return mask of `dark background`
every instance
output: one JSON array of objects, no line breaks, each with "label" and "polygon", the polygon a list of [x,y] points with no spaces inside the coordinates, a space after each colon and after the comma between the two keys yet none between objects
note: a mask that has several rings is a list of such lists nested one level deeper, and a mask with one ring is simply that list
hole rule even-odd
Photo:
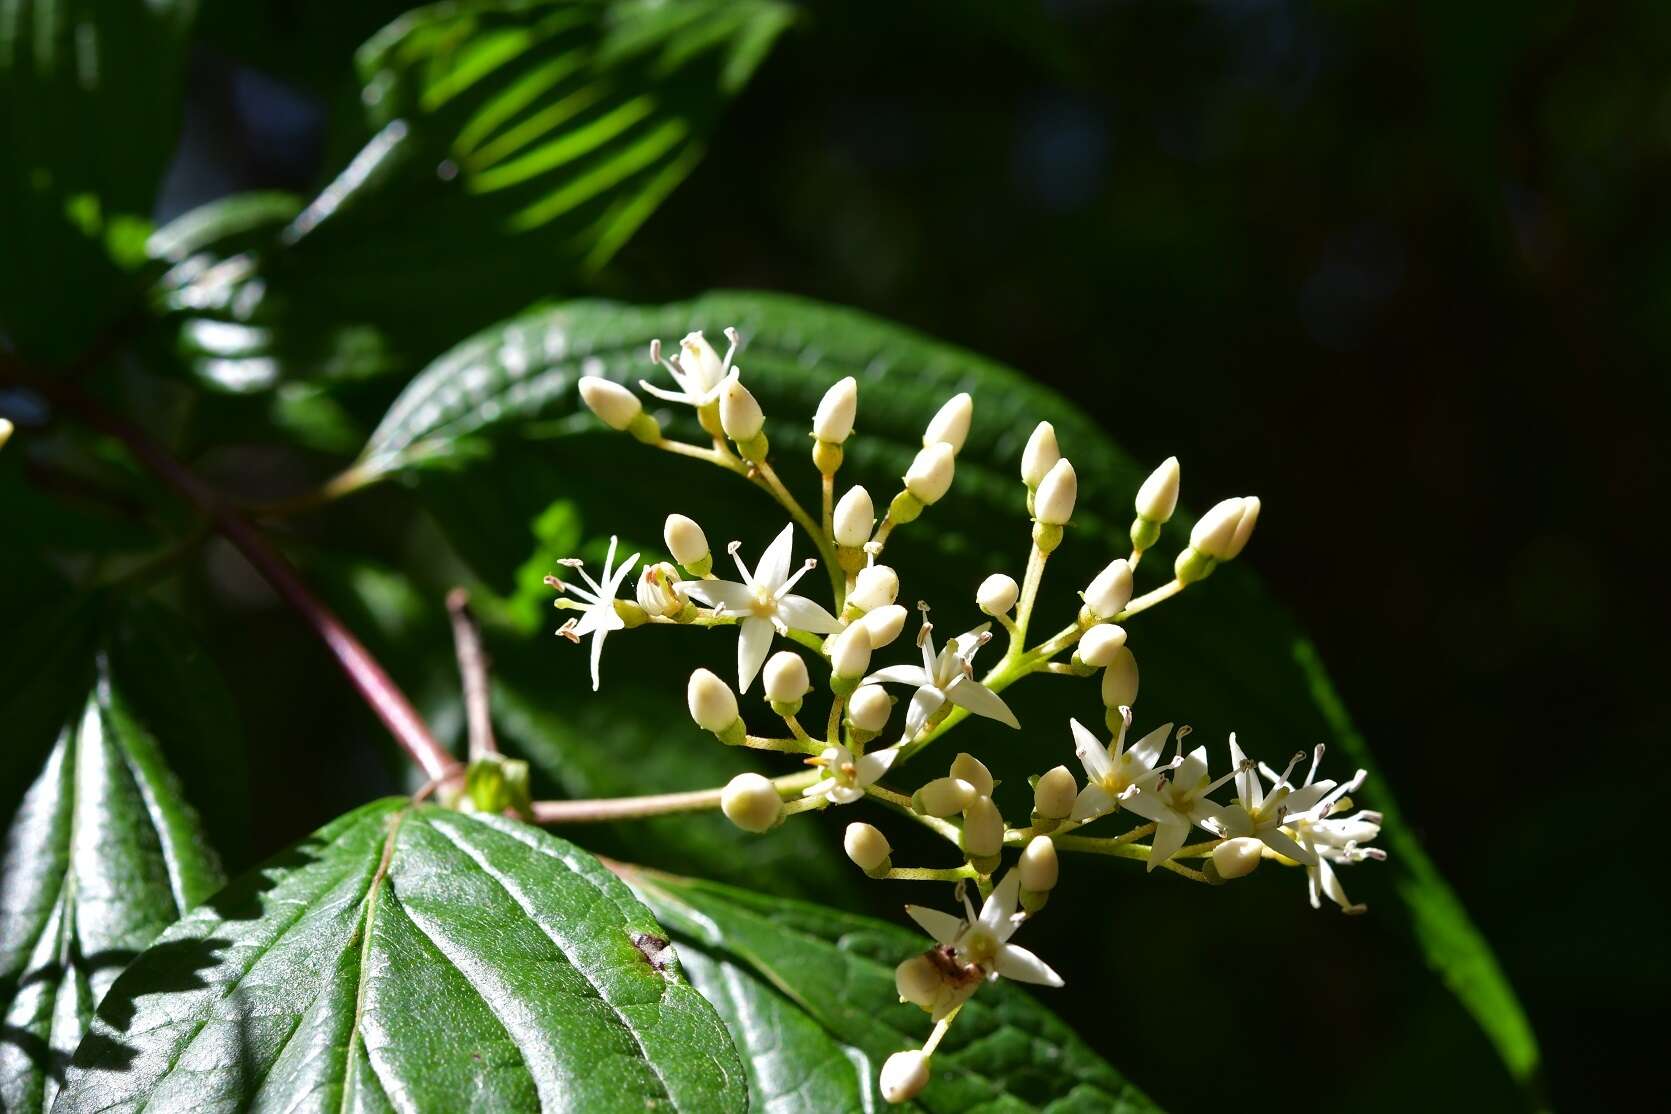
[{"label": "dark background", "polygon": [[[602,277],[604,291],[653,302],[724,286],[783,290],[868,309],[1007,362],[1071,396],[1141,459],[1183,455],[1186,497],[1251,490],[1265,499],[1258,539],[1246,557],[1309,628],[1426,846],[1495,946],[1544,1046],[1549,1098],[1562,1110],[1623,1102],[1634,1057],[1664,1044],[1661,1001],[1671,982],[1658,920],[1667,714],[1657,520],[1666,510],[1665,359],[1670,349],[1671,10],[1662,4],[1225,3],[813,5],[728,114],[708,157]],[[351,48],[401,6],[370,3],[343,14],[312,4],[210,5],[163,217],[238,188],[317,189],[333,165],[330,121],[345,105]],[[1380,1008],[1339,987],[1340,1025],[1364,1039],[1328,1038],[1330,1079],[1364,1078],[1371,1093],[1310,1093],[1306,1047],[1331,1020],[1285,1009],[1285,957],[1238,955],[1227,930],[1222,952],[1176,956],[1155,939],[1145,962],[1220,965],[1226,978],[1269,978],[1270,1014],[1249,1020],[1296,1036],[1289,1061],[1250,1065],[1214,1047],[1222,1028],[1207,1014],[1184,1048],[1114,1001],[1081,1002],[1077,1025],[1164,1103],[1379,1107],[1373,1081],[1412,1069],[1361,1014]],[[1427,1057],[1435,1107],[1502,1099],[1456,1074],[1486,1055],[1474,1036],[1441,1030],[1406,1047]],[[321,817],[364,796],[345,775],[339,801],[311,799]],[[295,635],[276,618],[260,632],[287,647]],[[1131,1038],[1147,1059],[1136,1065],[1116,1051]],[[273,846],[297,834],[273,824]]]}]

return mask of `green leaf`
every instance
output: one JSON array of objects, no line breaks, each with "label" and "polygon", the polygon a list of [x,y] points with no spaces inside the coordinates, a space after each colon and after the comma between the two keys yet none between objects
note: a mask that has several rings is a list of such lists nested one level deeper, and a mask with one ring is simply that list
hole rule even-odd
[{"label": "green leaf", "polygon": [[[832,909],[652,872],[632,872],[628,880],[673,933],[688,974],[724,1017],[749,1071],[751,1109],[772,1114],[802,1114],[883,1107],[875,1082],[882,1063],[893,1051],[920,1046],[932,1027],[926,1012],[899,1001],[893,978],[896,963],[924,949],[927,940],[896,926]],[[915,1104],[927,1111],[1154,1111],[1159,1109],[1033,997],[1009,983],[982,987],[963,1009],[934,1057],[934,1079]]]},{"label": "green leaf", "polygon": [[[7,106],[0,141],[0,218],[6,250],[0,261],[0,326],[17,349],[49,360],[73,356],[95,330],[112,323],[133,285],[126,273],[144,262],[153,201],[174,145],[194,0],[157,0],[145,3],[109,3],[102,0],[4,0],[0,14],[0,102]],[[41,281],[42,261],[51,261],[52,281]]]},{"label": "green leaf", "polygon": [[[660,515],[674,509],[734,531],[739,500],[752,499],[764,517],[780,514],[761,494],[715,471],[711,483],[691,483],[691,467],[607,433],[578,404],[574,385],[584,373],[630,382],[653,373],[643,356],[649,340],[737,325],[747,342],[737,361],[765,411],[780,470],[808,506],[816,499],[809,466],[795,467],[816,402],[835,379],[851,374],[860,380],[858,434],[850,443],[841,483],[863,482],[880,504],[896,489],[930,415],[953,392],[973,391],[977,411],[951,493],[917,524],[902,528],[888,553],[906,585],[934,583],[937,602],[968,601],[984,574],[1005,570],[1019,579],[1026,554],[1016,464],[1034,421],[1051,420],[1079,476],[1079,502],[1067,540],[1052,558],[1041,614],[1070,618],[1077,603],[1070,594],[1112,556],[1126,554],[1132,494],[1147,472],[1064,399],[991,361],[860,313],[773,294],[716,294],[691,302],[651,308],[588,300],[532,311],[463,342],[410,384],[372,436],[356,468],[363,477],[404,475],[425,495],[434,485],[464,487],[503,460],[515,463],[520,488],[572,499],[586,516],[652,537]],[[1243,561],[1127,628],[1144,670],[1142,708],[1156,719],[1183,718],[1216,732],[1235,730],[1258,755],[1277,758],[1325,738],[1370,774],[1361,802],[1397,818],[1396,802],[1364,742],[1350,727],[1319,677],[1308,642]],[[1347,873],[1348,890],[1384,888],[1424,956],[1491,1039],[1515,1080],[1533,1087],[1539,1058],[1536,1042],[1511,987],[1462,905],[1407,827],[1388,824],[1389,864]],[[1088,693],[1076,711],[1020,685],[1006,694],[1025,723],[1034,712],[1055,726],[1042,737],[1068,762],[1066,714],[1099,721],[1101,705]],[[1141,568],[1159,584],[1188,529],[1188,515],[1178,515],[1162,552]],[[657,410],[675,432],[702,439],[685,411]],[[502,568],[477,564],[483,576],[504,579],[524,555],[501,550]],[[1011,752],[1011,779],[1037,770],[1036,754]],[[476,529],[526,535],[526,517]]]},{"label": "green leaf", "polygon": [[351,812],[230,886],[169,930],[117,980],[71,1066],[57,1110],[156,1109],[381,1109],[549,1111],[742,1110],[747,1100],[742,1068],[714,1010],[683,979],[650,913],[596,860],[561,840],[502,817],[471,816],[389,798]]},{"label": "green leaf", "polygon": [[[87,694],[63,721],[43,767],[12,815],[0,877],[0,1000],[4,1005],[4,1039],[0,1046],[0,1105],[10,1112],[50,1109],[63,1077],[64,1066],[86,1030],[94,1007],[125,965],[166,927],[222,884],[219,864],[164,757],[164,731],[187,726],[184,718],[172,721],[144,712],[159,699],[169,701],[189,719],[197,702],[213,698],[186,687],[140,693],[152,677],[139,674],[118,651],[99,652]],[[28,753],[27,739],[11,732],[18,724],[8,716],[8,748]],[[49,668],[87,677],[75,664],[57,661]],[[71,638],[71,658],[84,643]]]}]

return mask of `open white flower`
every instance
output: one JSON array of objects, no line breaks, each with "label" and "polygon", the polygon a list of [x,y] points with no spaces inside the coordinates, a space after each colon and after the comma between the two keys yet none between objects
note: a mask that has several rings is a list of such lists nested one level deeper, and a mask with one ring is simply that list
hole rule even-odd
[{"label": "open white flower", "polygon": [[716,580],[682,581],[679,589],[714,608],[719,615],[741,619],[738,652],[739,691],[747,691],[768,655],[774,630],[786,634],[790,629],[829,634],[841,629],[839,621],[816,602],[802,596],[790,594],[791,587],[817,563],[810,559],[791,575],[790,570],[793,525],[786,526],[765,551],[752,574],[738,554],[739,544],[734,542],[729,548],[742,578],[741,583]]},{"label": "open white flower", "polygon": [[802,791],[803,797],[827,796],[833,804],[847,805],[862,798],[866,787],[874,783],[890,768],[898,754],[898,746],[855,757],[846,746],[837,745],[828,747],[819,755],[807,760],[808,764],[823,767],[825,776]]},{"label": "open white flower", "polygon": [[1144,787],[1123,802],[1124,808],[1157,823],[1146,868],[1152,870],[1177,852],[1185,843],[1192,825],[1199,825],[1216,836],[1225,828],[1220,806],[1205,796],[1235,776],[1235,770],[1214,781],[1210,777],[1207,750],[1202,746],[1190,752],[1167,779],[1152,787]]},{"label": "open white flower", "polygon": [[925,618],[918,640],[923,656],[923,666],[903,665],[886,667],[871,674],[864,683],[897,683],[917,686],[908,709],[904,738],[909,739],[948,701],[969,711],[1016,728],[1021,725],[1001,697],[972,677],[972,660],[978,649],[990,639],[989,622],[950,640],[937,655],[932,638],[932,626]]},{"label": "open white flower", "polygon": [[1267,795],[1253,764],[1245,757],[1233,733],[1228,741],[1237,790],[1237,800],[1220,811],[1226,838],[1255,837],[1272,851],[1309,867],[1316,865],[1316,855],[1282,830],[1289,817],[1308,813],[1326,799],[1330,805],[1338,798],[1334,781],[1313,781],[1322,750],[1319,746],[1306,782],[1297,790],[1289,780],[1294,768],[1303,757],[1303,752],[1295,755],[1281,775],[1270,774],[1273,786]]},{"label": "open white flower", "polygon": [[1021,879],[1019,871],[1012,869],[989,895],[977,915],[965,891],[963,897],[966,914],[963,918],[921,906],[908,905],[905,912],[943,947],[952,948],[960,962],[980,967],[990,979],[1003,978],[1054,987],[1063,986],[1061,977],[1033,953],[1008,942],[1027,915],[1017,912]]},{"label": "open white flower", "polygon": [[1084,822],[1116,810],[1122,802],[1136,795],[1141,788],[1159,780],[1172,766],[1156,766],[1160,756],[1164,750],[1173,725],[1167,723],[1145,735],[1128,749],[1125,742],[1131,719],[1130,707],[1121,707],[1122,721],[1114,742],[1106,747],[1086,728],[1076,720],[1070,720],[1076,752],[1086,772],[1087,784],[1075,799],[1071,820]]},{"label": "open white flower", "polygon": [[615,600],[620,587],[638,560],[640,555],[635,553],[619,566],[613,564],[619,540],[612,535],[607,553],[601,582],[594,580],[584,569],[580,559],[564,559],[558,563],[574,570],[585,581],[586,588],[567,582],[560,582],[561,590],[586,604],[583,615],[577,619],[572,618],[559,629],[558,634],[576,643],[588,634],[593,637],[591,652],[591,670],[594,692],[599,689],[601,652],[606,635],[611,631],[625,628],[625,623],[615,609]]},{"label": "open white flower", "polygon": [[640,379],[640,385],[647,393],[666,401],[700,407],[716,403],[728,381],[736,378],[738,373],[731,364],[740,342],[735,329],[728,327],[725,331],[730,344],[722,360],[700,331],[687,334],[681,342],[681,355],[669,358],[662,358],[660,340],[651,343],[651,359],[668,370],[678,387],[678,391],[667,391]]},{"label": "open white flower", "polygon": [[[1341,784],[1314,779],[1325,749],[1320,745],[1313,751],[1313,761],[1304,784],[1288,797],[1290,808],[1282,831],[1311,857],[1296,859],[1307,867],[1309,897],[1313,908],[1320,908],[1324,895],[1351,915],[1364,912],[1367,907],[1349,900],[1331,864],[1357,863],[1367,859],[1384,860],[1386,855],[1381,849],[1362,846],[1379,835],[1382,815],[1365,809],[1344,817],[1333,814],[1344,809],[1343,798],[1360,787],[1368,773],[1360,768],[1351,779]],[[1262,764],[1261,771],[1280,786],[1290,770],[1279,776]]]}]

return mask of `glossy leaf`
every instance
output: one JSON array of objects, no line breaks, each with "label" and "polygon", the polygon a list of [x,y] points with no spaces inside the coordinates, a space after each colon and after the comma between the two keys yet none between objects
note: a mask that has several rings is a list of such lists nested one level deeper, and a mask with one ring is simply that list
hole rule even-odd
[{"label": "glossy leaf", "polygon": [[601,864],[569,844],[511,820],[461,814],[390,798],[351,812],[230,886],[164,934],[115,984],[71,1066],[58,1111],[123,1109],[282,1110],[386,1109],[547,1111],[742,1110],[747,1100],[741,1065],[715,1012],[684,980],[655,920]]},{"label": "glossy leaf", "polygon": [[[973,391],[977,413],[950,494],[888,549],[906,583],[934,583],[969,600],[984,574],[1001,569],[1019,577],[1025,548],[1016,466],[1033,422],[1048,419],[1077,467],[1080,497],[1068,540],[1053,558],[1044,604],[1066,619],[1076,605],[1067,590],[1082,585],[1112,556],[1125,554],[1132,496],[1146,471],[1066,401],[993,362],[860,313],[773,294],[720,294],[659,308],[588,300],[530,312],[460,344],[410,385],[377,428],[356,467],[366,477],[404,473],[424,490],[466,483],[445,470],[484,469],[491,454],[513,462],[523,485],[570,498],[621,527],[651,532],[660,513],[711,509],[731,530],[737,498],[752,498],[767,517],[771,503],[729,476],[691,485],[691,470],[606,431],[579,406],[574,386],[582,374],[604,375],[627,383],[655,375],[643,355],[650,340],[736,325],[747,340],[738,362],[768,417],[768,431],[782,461],[806,451],[806,424],[825,388],[845,374],[859,379],[859,417],[841,482],[864,482],[880,504],[895,490],[937,405],[957,391]],[[1364,741],[1350,729],[1319,676],[1309,643],[1246,568],[1244,560],[1127,629],[1144,669],[1143,708],[1238,734],[1261,755],[1281,756],[1323,737],[1371,773],[1361,801],[1396,816],[1396,804]],[[1511,1073],[1525,1085],[1537,1075],[1537,1043],[1490,949],[1409,828],[1393,823],[1383,832],[1397,904],[1377,910],[1402,916],[1423,954],[1490,1037]],[[483,576],[501,576],[519,560],[503,539],[525,529],[526,517],[475,529],[497,531],[500,568],[476,563]],[[1188,529],[1187,515],[1178,515],[1159,556],[1142,569],[1156,580]],[[779,465],[806,503],[816,499],[806,466]],[[701,438],[684,411],[657,410],[675,432]],[[1346,875],[1347,888],[1383,886],[1367,868]],[[1012,689],[1025,723],[1032,695]],[[1034,705],[1060,723],[1060,702]],[[1102,713],[1092,698],[1080,714],[1090,722]],[[621,467],[598,468],[604,453]],[[1063,730],[1059,754],[1072,755]],[[637,506],[650,522],[630,517]]]},{"label": "glossy leaf", "polygon": [[[94,1007],[126,964],[166,926],[221,885],[220,865],[166,760],[156,731],[185,728],[142,713],[134,691],[148,683],[110,652],[98,655],[91,692],[64,722],[43,767],[12,816],[0,878],[0,999],[4,1004],[4,1038],[0,1042],[0,1105],[10,1112],[50,1109],[69,1056],[82,1039]],[[212,704],[213,695],[177,687],[165,697],[187,712],[199,699]],[[26,738],[11,733],[7,744],[26,751]],[[78,675],[73,661],[56,666]]]},{"label": "glossy leaf", "polygon": [[[827,908],[650,872],[630,875],[636,889],[673,933],[691,978],[724,1017],[748,1068],[752,1109],[773,1114],[800,1114],[881,1107],[876,1081],[881,1064],[894,1051],[920,1045],[933,1025],[922,1010],[900,1002],[894,984],[894,965],[926,946],[926,939],[892,925]],[[1011,984],[983,986],[963,1009],[934,1058],[934,1080],[915,1104],[926,1111],[1026,1110],[1140,1112],[1158,1109],[1037,1000]]]}]

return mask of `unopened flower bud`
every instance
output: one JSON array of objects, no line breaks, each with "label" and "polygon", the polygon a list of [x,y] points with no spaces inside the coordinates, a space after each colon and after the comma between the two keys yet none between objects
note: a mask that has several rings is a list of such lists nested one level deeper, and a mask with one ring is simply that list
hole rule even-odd
[{"label": "unopened flower bud", "polygon": [[954,453],[960,451],[964,444],[970,427],[972,415],[972,397],[967,393],[960,393],[945,403],[931,420],[923,437],[923,444],[925,448],[937,443],[944,443],[950,446]]},{"label": "unopened flower bud", "polygon": [[868,629],[872,651],[879,649],[895,641],[902,631],[908,616],[906,609],[898,604],[889,604],[868,610],[859,621]]},{"label": "unopened flower bud", "polygon": [[850,860],[868,875],[874,876],[886,872],[890,867],[891,847],[883,832],[868,823],[854,822],[847,827],[844,836],[844,849]]},{"label": "unopened flower bud", "polygon": [[1048,836],[1038,835],[1028,842],[1020,858],[1018,868],[1021,873],[1021,891],[1041,894],[1048,893],[1056,886],[1059,876],[1059,865],[1054,843]]},{"label": "unopened flower bud", "polygon": [[583,401],[593,413],[614,430],[625,431],[642,412],[641,402],[630,390],[610,380],[594,376],[585,376],[580,379],[579,390]]},{"label": "unopened flower bud", "polygon": [[722,792],[721,807],[724,814],[736,826],[746,831],[757,833],[769,830],[779,822],[783,813],[782,801],[773,783],[759,773],[747,772],[734,776]]},{"label": "unopened flower bud", "polygon": [[881,685],[863,685],[855,690],[848,701],[847,714],[849,721],[854,728],[874,734],[879,732],[885,727],[891,711],[893,701]]},{"label": "unopened flower bud", "polygon": [[925,954],[917,954],[900,963],[896,968],[895,977],[896,990],[901,1001],[915,1005],[926,1011],[933,1011],[940,997],[945,981],[943,971]]},{"label": "unopened flower bud", "polygon": [[799,704],[811,687],[808,671],[804,661],[799,654],[789,650],[776,652],[766,663],[764,669],[765,693],[769,701],[785,704]]},{"label": "unopened flower bud", "polygon": [[875,524],[875,513],[873,501],[864,487],[855,485],[848,490],[837,503],[833,512],[833,530],[837,544],[849,547],[863,546],[869,539]]},{"label": "unopened flower bud", "polygon": [[677,570],[666,561],[643,567],[636,585],[636,598],[638,603],[650,616],[669,617],[677,614],[685,608],[686,602],[672,587],[680,580]]},{"label": "unopened flower bud", "polygon": [[1245,876],[1257,868],[1261,860],[1263,845],[1260,840],[1252,837],[1239,837],[1226,840],[1213,849],[1211,857],[1213,865],[1222,879],[1229,880]]},{"label": "unopened flower bud", "polygon": [[1048,422],[1040,422],[1030,436],[1023,451],[1021,465],[1021,477],[1028,488],[1037,488],[1061,457],[1053,426]]},{"label": "unopened flower bud", "polygon": [[973,860],[994,860],[1001,852],[1005,828],[1004,819],[991,798],[987,796],[977,796],[965,811],[961,842],[965,855]]},{"label": "unopened flower bud", "polygon": [[723,734],[740,722],[736,697],[730,687],[715,674],[704,668],[699,668],[691,674],[687,690],[688,707],[693,720],[702,728],[716,734]]},{"label": "unopened flower bud", "polygon": [[813,422],[813,436],[819,441],[838,445],[844,443],[852,433],[856,412],[857,383],[853,377],[849,376],[840,380],[827,391],[819,403]]},{"label": "unopened flower bud", "polygon": [[8,442],[14,431],[14,424],[9,420],[4,418],[0,418],[0,449]]},{"label": "unopened flower bud", "polygon": [[697,576],[704,575],[711,567],[711,556],[708,543],[702,528],[692,519],[680,514],[672,514],[667,517],[664,528],[664,541],[676,561],[688,571]]},{"label": "unopened flower bud", "polygon": [[856,577],[853,591],[848,595],[847,603],[861,612],[894,603],[899,592],[899,582],[897,574],[891,567],[883,565],[871,565],[860,570]]},{"label": "unopened flower bud", "polygon": [[932,505],[944,496],[952,483],[955,467],[955,453],[951,446],[943,442],[936,442],[919,451],[904,477],[904,484],[907,492],[923,505]]},{"label": "unopened flower bud", "polygon": [[1100,622],[1082,635],[1077,655],[1084,664],[1099,668],[1109,666],[1126,641],[1126,632],[1121,626]]},{"label": "unopened flower bud", "polygon": [[1077,798],[1077,784],[1073,774],[1066,766],[1058,766],[1040,775],[1034,787],[1034,812],[1039,817],[1054,820],[1061,820],[1070,817]]},{"label": "unopened flower bud", "polygon": [[959,753],[951,764],[949,772],[951,777],[968,782],[974,789],[977,796],[990,796],[993,790],[994,780],[987,766],[969,753]]},{"label": "unopened flower bud", "polygon": [[866,672],[870,659],[872,647],[868,629],[863,624],[853,624],[837,635],[830,648],[830,657],[834,682],[854,682]]},{"label": "unopened flower bud", "polygon": [[912,807],[918,814],[942,818],[964,811],[973,803],[977,795],[974,788],[969,782],[953,777],[945,777],[932,780],[916,791],[912,798]]},{"label": "unopened flower bud", "polygon": [[982,612],[995,617],[1007,614],[1014,607],[1019,594],[1019,587],[1013,578],[1004,574],[993,574],[984,579],[977,591],[977,604]]},{"label": "unopened flower bud", "polygon": [[1242,513],[1239,517],[1234,535],[1223,560],[1231,560],[1238,556],[1251,536],[1261,508],[1261,503],[1258,497],[1246,497],[1243,501]]},{"label": "unopened flower bud", "polygon": [[901,1104],[914,1098],[926,1087],[931,1075],[931,1057],[919,1049],[894,1053],[885,1061],[880,1074],[880,1089],[885,1100],[891,1104]]},{"label": "unopened flower bud", "polygon": [[1086,608],[1094,618],[1101,620],[1109,619],[1118,614],[1130,600],[1133,586],[1131,569],[1126,559],[1120,558],[1113,561],[1100,572],[1087,587],[1083,595]]},{"label": "unopened flower bud", "polygon": [[1180,482],[1180,467],[1176,456],[1168,458],[1148,476],[1140,487],[1135,500],[1135,507],[1138,518],[1157,525],[1167,523],[1174,512],[1178,498]]},{"label": "unopened flower bud", "polygon": [[1202,554],[1220,561],[1228,559],[1230,548],[1234,541],[1244,506],[1244,500],[1238,496],[1219,502],[1197,521],[1191,532],[1190,547]]},{"label": "unopened flower bud", "polygon": [[1129,707],[1135,703],[1139,685],[1138,665],[1129,647],[1121,647],[1104,671],[1101,686],[1101,696],[1105,708],[1114,709],[1121,707]]},{"label": "unopened flower bud", "polygon": [[1061,458],[1049,471],[1039,485],[1034,500],[1034,516],[1037,521],[1046,525],[1060,526],[1066,524],[1071,517],[1077,497],[1077,477],[1071,462],[1066,458]]},{"label": "unopened flower bud", "polygon": [[741,445],[758,437],[764,425],[764,416],[758,402],[749,390],[738,379],[732,379],[726,385],[719,399],[721,424],[726,436]]}]

